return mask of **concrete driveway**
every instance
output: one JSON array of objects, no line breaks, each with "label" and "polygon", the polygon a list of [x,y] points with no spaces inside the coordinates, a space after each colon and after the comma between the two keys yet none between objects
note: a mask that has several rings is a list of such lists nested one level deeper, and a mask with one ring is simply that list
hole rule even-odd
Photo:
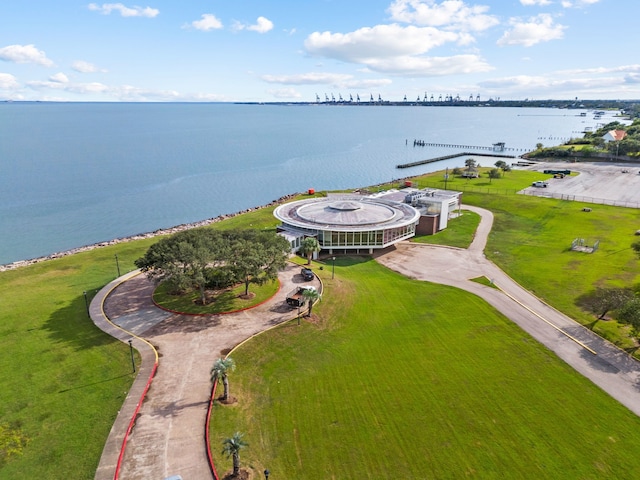
[{"label": "concrete driveway", "polygon": [[[493,220],[491,211],[465,205],[464,209],[473,211],[481,215],[481,222],[473,242],[468,250],[404,242],[397,245],[395,249],[377,257],[378,262],[400,273],[416,279],[453,286],[480,296],[579,372],[604,390],[636,414],[640,416],[640,364],[624,352],[550,306],[520,286],[495,265],[484,257],[483,252]],[[470,279],[483,276],[493,281],[497,289],[482,285]]]},{"label": "concrete driveway", "polygon": [[[254,308],[230,314],[200,316],[171,314],[156,307],[151,300],[154,285],[143,275],[128,275],[124,282],[108,286],[92,301],[91,316],[99,327],[126,342],[131,338],[143,357],[143,365],[113,427],[102,456],[95,478],[100,480],[113,479],[125,433],[147,382],[155,356],[145,339],[154,346],[159,356],[158,369],[145,400],[141,407],[122,459],[119,478],[130,480],[162,479],[179,474],[186,480],[210,480],[212,476],[208,463],[204,437],[205,420],[211,391],[210,370],[215,359],[225,355],[238,344],[256,334],[296,317],[298,312],[285,304],[285,297],[298,285],[314,285],[320,290],[321,286],[318,279],[306,283],[300,274],[300,267],[292,264],[279,274],[280,289],[272,299]],[[216,438],[211,440],[218,449],[221,440]]]}]

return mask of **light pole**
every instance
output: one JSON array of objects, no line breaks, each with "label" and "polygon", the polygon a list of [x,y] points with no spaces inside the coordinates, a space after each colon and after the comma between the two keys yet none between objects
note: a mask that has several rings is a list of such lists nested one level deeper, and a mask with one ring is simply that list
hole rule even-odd
[{"label": "light pole", "polygon": [[118,255],[116,254],[115,254],[116,268],[117,266],[118,279],[121,276],[120,271],[119,263],[118,259]]},{"label": "light pole", "polygon": [[269,478],[270,471],[267,469],[265,469],[263,473],[264,473],[265,479],[266,480],[270,479]]},{"label": "light pole", "polygon": [[87,312],[87,316],[90,316],[89,309],[89,304],[87,296],[87,292],[85,291],[83,291],[84,298],[85,302],[86,312]]},{"label": "light pole", "polygon": [[446,171],[444,177],[445,182],[445,186],[444,189],[447,190],[447,184],[449,175],[448,174],[448,168],[447,166]]},{"label": "light pole", "polygon": [[130,351],[132,364],[132,368],[134,373],[136,372],[135,360],[133,348],[132,343],[132,339],[129,339],[128,342],[130,346]]},{"label": "light pole", "polygon": [[335,273],[335,257],[336,256],[332,257],[332,279],[334,279]]}]

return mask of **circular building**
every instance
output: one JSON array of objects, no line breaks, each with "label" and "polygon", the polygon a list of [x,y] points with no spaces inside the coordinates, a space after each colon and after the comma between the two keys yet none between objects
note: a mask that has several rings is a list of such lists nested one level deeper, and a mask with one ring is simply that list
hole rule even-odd
[{"label": "circular building", "polygon": [[372,254],[374,249],[385,248],[399,241],[413,237],[421,213],[410,205],[394,201],[374,197],[332,196],[325,198],[314,198],[283,204],[275,209],[274,216],[283,223],[278,229],[291,243],[293,251],[297,251],[303,238],[310,236],[316,237],[322,249],[330,253],[343,252],[352,252],[359,253],[361,249]]}]

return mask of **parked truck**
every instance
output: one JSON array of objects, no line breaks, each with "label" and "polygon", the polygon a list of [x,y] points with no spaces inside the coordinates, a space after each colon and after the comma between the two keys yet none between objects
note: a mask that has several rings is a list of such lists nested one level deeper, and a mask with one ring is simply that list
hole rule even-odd
[{"label": "parked truck", "polygon": [[306,302],[306,299],[304,295],[305,290],[315,290],[315,286],[300,286],[293,290],[286,298],[286,303],[290,306],[295,308],[304,306]]}]

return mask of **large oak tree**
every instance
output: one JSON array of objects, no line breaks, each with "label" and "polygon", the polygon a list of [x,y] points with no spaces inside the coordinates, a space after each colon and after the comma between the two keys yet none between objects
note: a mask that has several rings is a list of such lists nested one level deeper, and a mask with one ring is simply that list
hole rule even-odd
[{"label": "large oak tree", "polygon": [[225,278],[229,283],[245,283],[245,294],[247,294],[251,283],[260,284],[276,279],[278,271],[285,267],[287,258],[290,253],[290,246],[287,240],[273,232],[253,231],[255,230],[220,231],[209,228],[202,228],[184,231],[162,239],[150,247],[143,257],[136,260],[135,264],[152,279],[158,282],[166,281],[174,291],[199,290],[202,304],[206,303],[205,289],[220,278]]}]

